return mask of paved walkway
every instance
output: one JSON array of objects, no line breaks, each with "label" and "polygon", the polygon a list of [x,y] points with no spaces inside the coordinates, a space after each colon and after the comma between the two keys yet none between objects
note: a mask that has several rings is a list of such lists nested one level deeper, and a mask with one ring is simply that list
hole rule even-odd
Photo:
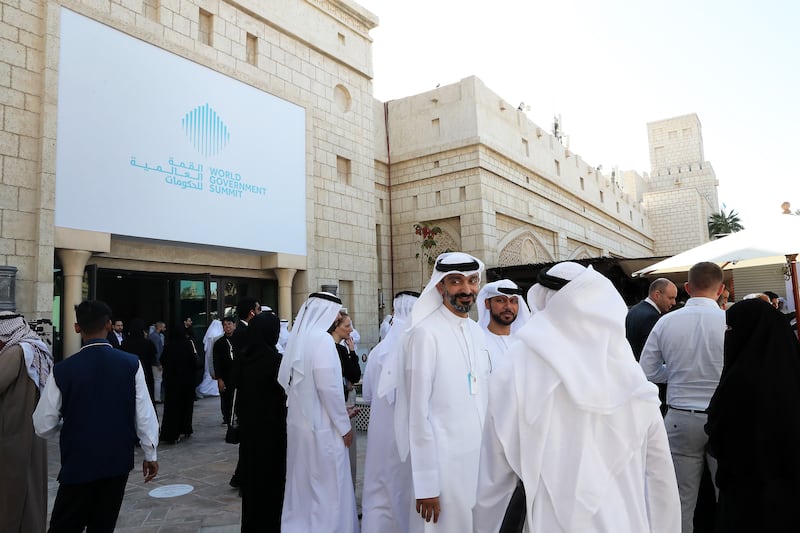
[{"label": "paved walkway", "polygon": [[[241,503],[237,490],[227,485],[237,462],[238,447],[224,442],[225,427],[221,425],[221,417],[218,397],[209,397],[195,402],[192,437],[175,445],[163,445],[158,448],[159,475],[146,485],[142,480],[141,468],[143,453],[137,449],[134,469],[129,478],[116,530],[120,532],[155,533],[230,533],[240,531]],[[56,476],[60,467],[58,438],[50,439],[48,447],[49,499],[49,511],[52,507],[58,486]],[[188,484],[194,488],[189,494],[171,498],[155,498],[148,495],[152,489],[175,484]],[[356,494],[360,506],[361,486],[366,438],[366,432],[358,434],[358,473],[356,483]],[[159,404],[159,417],[162,410]]]}]

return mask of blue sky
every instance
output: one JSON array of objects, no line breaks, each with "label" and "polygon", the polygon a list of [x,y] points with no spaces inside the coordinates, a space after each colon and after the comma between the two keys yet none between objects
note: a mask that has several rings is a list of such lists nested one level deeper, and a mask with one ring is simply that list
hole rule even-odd
[{"label": "blue sky", "polygon": [[703,128],[705,159],[711,162],[719,181],[719,202],[739,212],[745,227],[760,225],[786,201],[800,209],[800,162],[798,156],[800,117],[800,3],[788,1],[654,0],[497,0],[490,2],[470,0],[361,0],[357,2],[380,17],[380,25],[372,31],[375,98],[389,100],[419,93],[475,75],[508,102],[530,104],[529,118],[548,131],[555,114],[561,114],[563,129],[570,137],[570,148],[593,166],[650,171],[646,122],[697,112]]}]

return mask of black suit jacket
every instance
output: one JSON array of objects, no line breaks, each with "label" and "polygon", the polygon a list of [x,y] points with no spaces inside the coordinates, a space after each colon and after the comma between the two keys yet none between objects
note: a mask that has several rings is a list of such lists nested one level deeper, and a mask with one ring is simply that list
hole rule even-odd
[{"label": "black suit jacket", "polygon": [[214,374],[217,379],[222,379],[227,385],[230,379],[233,362],[233,343],[231,338],[224,335],[216,340],[213,346],[213,360]]},{"label": "black suit jacket", "polygon": [[230,338],[232,342],[234,351],[234,358],[239,354],[244,346],[246,333],[248,326],[248,324],[241,320],[239,320]]},{"label": "black suit jacket", "polygon": [[107,340],[111,343],[112,347],[113,347],[117,349],[121,349],[121,346],[114,332],[115,331],[110,331],[107,336]]},{"label": "black suit jacket", "polygon": [[647,301],[643,300],[631,308],[628,313],[625,320],[626,332],[626,337],[633,351],[635,358],[638,361],[651,331],[661,315],[657,309]]}]

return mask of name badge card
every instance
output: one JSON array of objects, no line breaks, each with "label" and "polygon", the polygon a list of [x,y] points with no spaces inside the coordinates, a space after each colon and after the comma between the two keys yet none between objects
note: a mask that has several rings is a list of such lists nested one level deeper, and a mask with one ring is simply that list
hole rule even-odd
[{"label": "name badge card", "polygon": [[471,395],[478,395],[478,382],[477,377],[474,373],[470,372],[468,375],[469,391]]}]

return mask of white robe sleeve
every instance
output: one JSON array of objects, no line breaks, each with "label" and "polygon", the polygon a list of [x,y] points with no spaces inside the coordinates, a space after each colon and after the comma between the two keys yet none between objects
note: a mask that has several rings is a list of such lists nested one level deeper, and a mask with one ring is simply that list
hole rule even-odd
[{"label": "white robe sleeve", "polygon": [[153,404],[150,398],[148,389],[146,383],[143,369],[140,362],[135,377],[135,423],[137,436],[140,440],[140,444],[147,461],[157,461],[157,446],[159,439],[159,425]]},{"label": "white robe sleeve", "polygon": [[431,397],[435,373],[437,353],[436,344],[430,333],[423,328],[417,328],[409,340],[409,355],[406,368],[409,399],[409,445],[414,493],[416,499],[439,497],[441,490],[437,449],[434,432],[429,419]]},{"label": "white robe sleeve", "polygon": [[362,398],[367,404],[371,404],[374,392],[376,392],[377,386],[377,382],[381,372],[381,365],[371,357],[368,357],[367,362],[362,380]]},{"label": "white robe sleeve", "polygon": [[334,426],[342,437],[351,431],[351,427],[345,404],[342,378],[340,366],[335,368],[314,368],[313,373],[316,390],[321,404]]},{"label": "white robe sleeve", "polygon": [[480,533],[490,531],[498,531],[501,527],[504,516],[518,479],[507,461],[500,441],[497,434],[493,417],[488,414],[484,429],[476,499],[476,503],[472,510],[473,516],[473,529],[475,533]]},{"label": "white robe sleeve", "polygon": [[681,529],[681,507],[675,472],[671,456],[665,427],[658,410],[654,409],[655,416],[648,430],[648,436],[645,471],[645,488],[647,507],[651,533],[679,533]]},{"label": "white robe sleeve", "polygon": [[62,394],[56,382],[54,374],[51,372],[42,394],[32,417],[35,432],[40,437],[45,438],[49,438],[57,434],[61,427],[61,418]]}]

